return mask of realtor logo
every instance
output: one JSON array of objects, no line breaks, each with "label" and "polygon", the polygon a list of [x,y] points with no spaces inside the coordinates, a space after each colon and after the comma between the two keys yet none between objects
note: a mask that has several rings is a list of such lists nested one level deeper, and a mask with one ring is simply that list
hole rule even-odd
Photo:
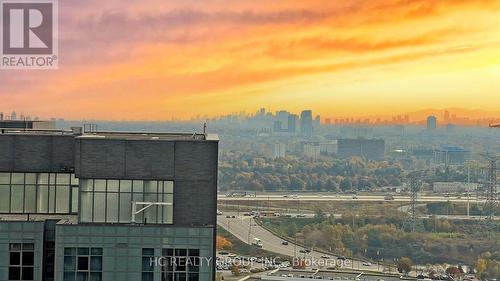
[{"label": "realtor logo", "polygon": [[0,0],[1,17],[1,55],[0,65],[2,69],[55,69],[58,65],[57,18],[57,0]]}]

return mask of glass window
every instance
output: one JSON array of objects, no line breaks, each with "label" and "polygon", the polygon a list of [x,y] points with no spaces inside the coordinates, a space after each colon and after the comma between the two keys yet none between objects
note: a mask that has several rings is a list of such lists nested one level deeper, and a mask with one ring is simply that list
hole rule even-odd
[{"label": "glass window", "polygon": [[77,269],[78,271],[82,271],[89,270],[89,257],[87,256],[78,256],[77,263]]},{"label": "glass window", "polygon": [[164,184],[164,192],[167,193],[173,193],[173,181],[165,181]]},{"label": "glass window", "polygon": [[106,199],[106,193],[100,193],[96,192],[94,195],[94,204],[93,221],[96,222],[105,222]]},{"label": "glass window", "polygon": [[34,243],[16,243],[14,244],[10,244],[9,249],[9,258],[9,280],[34,280]]},{"label": "glass window", "polygon": [[133,192],[137,192],[142,193],[143,191],[143,181],[135,180],[133,182]]},{"label": "glass window", "polygon": [[56,213],[69,213],[70,195],[70,191],[69,186],[57,186],[56,189],[56,198],[57,196],[56,203]]},{"label": "glass window", "polygon": [[19,213],[23,212],[24,206],[23,208],[24,196],[24,186],[22,185],[15,185],[11,186],[12,190],[11,199],[11,212],[15,213]]},{"label": "glass window", "polygon": [[107,183],[107,191],[110,192],[118,192],[119,190],[119,181],[117,180],[108,180]]},{"label": "glass window", "polygon": [[89,192],[81,192],[81,201],[80,208],[81,206],[80,214],[79,212],[81,221],[88,222],[92,222],[92,218],[93,198],[93,194]]},{"label": "glass window", "polygon": [[22,185],[24,185],[24,173],[12,173],[11,184]]},{"label": "glass window", "polygon": [[49,184],[49,179],[48,181],[49,175],[50,174],[44,173],[39,173],[37,179],[38,177],[38,184]]},{"label": "glass window", "polygon": [[5,213],[9,212],[10,207],[10,185],[4,185],[0,184],[0,212]]},{"label": "glass window", "polygon": [[161,280],[173,280],[171,279],[186,281],[186,279],[192,281],[199,281],[199,249],[187,249],[183,248],[175,249],[169,248],[165,248],[161,250],[163,254],[168,260],[176,261],[166,266],[161,268],[161,272],[162,276]]},{"label": "glass window", "polygon": [[103,265],[102,256],[102,248],[64,248],[64,276],[63,280],[74,281],[78,280],[93,281],[102,281],[102,263]]},{"label": "glass window", "polygon": [[37,182],[37,174],[33,173],[29,173],[25,174],[25,183],[31,185],[35,185]]},{"label": "glass window", "polygon": [[73,213],[77,213],[78,211],[78,187],[72,187],[71,190],[71,212]]},{"label": "glass window", "polygon": [[10,184],[10,173],[0,173],[0,184]]},{"label": "glass window", "polygon": [[36,200],[37,202],[36,195],[36,185],[26,185],[25,192],[25,202],[24,207],[25,205],[24,212],[29,213],[36,213]]},{"label": "glass window", "polygon": [[94,191],[106,191],[106,180],[97,179],[95,180],[94,181]]},{"label": "glass window", "polygon": [[93,189],[93,180],[89,179],[82,179],[78,182],[80,182],[80,189],[83,191],[92,191]]},{"label": "glass window", "polygon": [[129,193],[120,193],[119,198],[120,198],[119,203],[120,214],[119,215],[119,221],[122,222],[126,223],[130,222],[131,218],[131,194]]},{"label": "glass window", "polygon": [[48,199],[49,201],[48,192],[48,186],[46,185],[40,185],[39,187],[38,185],[37,204],[37,209],[39,213],[47,213],[48,211]]},{"label": "glass window", "polygon": [[154,249],[152,248],[143,248],[142,251],[142,281],[153,281],[154,269],[153,262],[152,264],[151,260],[154,256]]},{"label": "glass window", "polygon": [[49,186],[49,213],[54,213],[55,211],[56,190],[55,186]]},{"label": "glass window", "polygon": [[130,180],[120,180],[120,192],[131,192],[132,190],[132,181]]},{"label": "glass window", "polygon": [[70,183],[70,174],[57,174],[57,180],[56,184],[59,185],[69,185]]},{"label": "glass window", "polygon": [[[164,193],[164,186],[173,185],[171,182],[167,184],[161,181],[118,180],[90,179],[83,179],[80,183],[88,186],[88,182],[94,181],[94,191],[87,192],[83,190],[88,188],[82,188],[80,218],[82,222],[127,223],[131,221],[131,213],[132,201],[139,202],[165,202],[172,203],[173,199],[173,193]],[[146,221],[149,223],[160,223],[165,224],[172,223],[173,212],[173,206],[153,205],[136,215],[136,222],[140,223]],[[137,205],[137,211],[145,206],[143,205]]]},{"label": "glass window", "polygon": [[75,174],[70,174],[71,185],[78,185],[79,183],[79,179],[75,177]]},{"label": "glass window", "polygon": [[118,193],[108,193],[107,196],[107,203],[106,218],[106,222],[118,222],[118,206],[119,208],[118,199]]}]

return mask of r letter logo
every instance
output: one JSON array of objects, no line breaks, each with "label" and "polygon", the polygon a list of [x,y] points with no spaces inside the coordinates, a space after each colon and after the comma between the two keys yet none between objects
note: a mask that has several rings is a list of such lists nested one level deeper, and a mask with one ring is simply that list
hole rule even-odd
[{"label": "r letter logo", "polygon": [[57,18],[57,0],[30,1],[18,0],[0,0],[1,19],[1,42],[0,65],[2,69],[55,69],[58,65]]}]

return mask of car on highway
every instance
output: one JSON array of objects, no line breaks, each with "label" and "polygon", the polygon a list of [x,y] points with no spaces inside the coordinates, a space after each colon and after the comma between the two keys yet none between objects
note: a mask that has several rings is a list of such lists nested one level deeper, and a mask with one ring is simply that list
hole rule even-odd
[{"label": "car on highway", "polygon": [[357,195],[355,195],[351,198],[354,199],[358,199]]},{"label": "car on highway", "polygon": [[257,238],[254,238],[253,243],[252,241],[252,245],[257,246],[255,247],[261,248],[263,247],[263,243],[261,239]]},{"label": "car on highway", "polygon": [[304,218],[307,216],[304,214],[297,214],[296,217],[299,218]]},{"label": "car on highway", "polygon": [[328,255],[322,255],[321,258],[325,259],[329,259],[332,258]]},{"label": "car on highway", "polygon": [[370,266],[373,265],[369,262],[363,262],[362,265],[365,266]]},{"label": "car on highway", "polygon": [[217,210],[217,215],[222,215],[223,213],[221,211]]},{"label": "car on highway", "polygon": [[346,260],[348,259],[344,256],[340,256],[336,259],[341,260]]},{"label": "car on highway", "polygon": [[302,253],[307,253],[305,249],[300,249],[299,252]]},{"label": "car on highway", "polygon": [[391,195],[389,194],[384,196],[384,200],[394,200],[394,197]]},{"label": "car on highway", "polygon": [[285,245],[289,245],[288,241],[282,241],[282,243],[280,244]]}]

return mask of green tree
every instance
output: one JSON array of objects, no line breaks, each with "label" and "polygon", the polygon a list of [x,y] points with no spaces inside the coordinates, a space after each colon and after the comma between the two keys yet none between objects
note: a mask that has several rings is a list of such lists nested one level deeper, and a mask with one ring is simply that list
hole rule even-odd
[{"label": "green tree", "polygon": [[403,273],[406,275],[411,271],[413,264],[412,260],[410,258],[406,257],[403,257],[398,261],[397,266],[398,272]]}]

